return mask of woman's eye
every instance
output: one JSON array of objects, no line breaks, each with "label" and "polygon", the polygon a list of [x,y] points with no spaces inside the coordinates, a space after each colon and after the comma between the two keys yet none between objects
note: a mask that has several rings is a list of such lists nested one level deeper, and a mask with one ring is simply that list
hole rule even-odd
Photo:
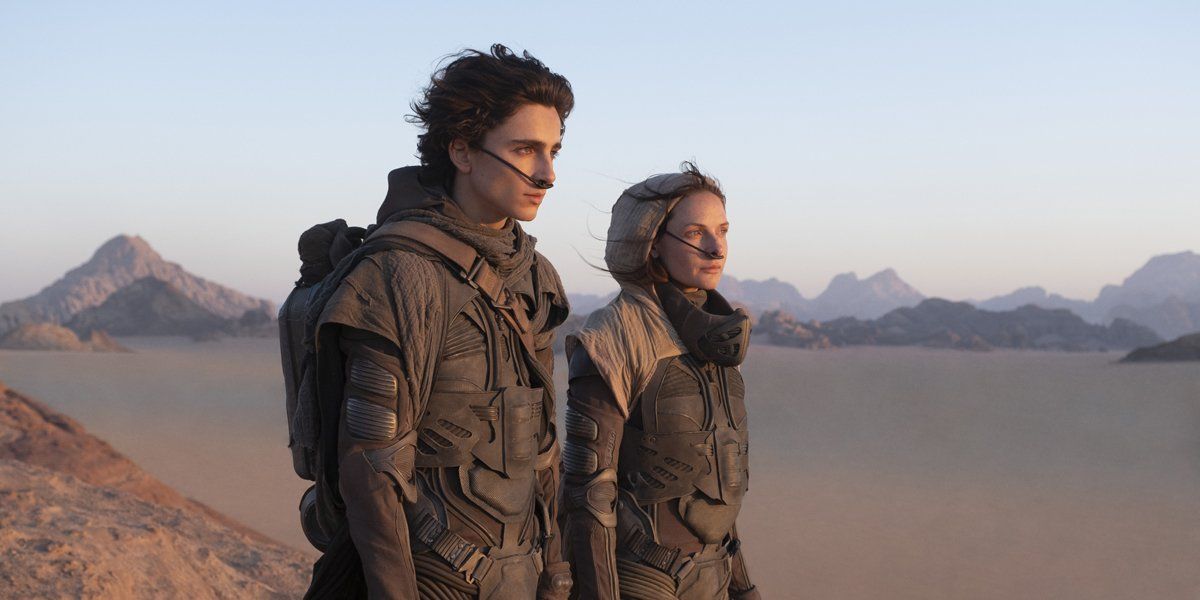
[{"label": "woman's eye", "polygon": [[687,233],[688,236],[693,237],[700,237],[703,233],[699,230],[692,230]]}]

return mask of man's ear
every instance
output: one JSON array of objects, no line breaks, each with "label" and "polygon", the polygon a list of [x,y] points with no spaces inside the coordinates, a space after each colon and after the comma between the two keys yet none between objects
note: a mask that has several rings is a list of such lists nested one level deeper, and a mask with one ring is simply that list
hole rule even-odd
[{"label": "man's ear", "polygon": [[449,145],[448,152],[450,159],[460,173],[470,173],[472,166],[470,148],[467,142],[461,138],[455,138]]}]

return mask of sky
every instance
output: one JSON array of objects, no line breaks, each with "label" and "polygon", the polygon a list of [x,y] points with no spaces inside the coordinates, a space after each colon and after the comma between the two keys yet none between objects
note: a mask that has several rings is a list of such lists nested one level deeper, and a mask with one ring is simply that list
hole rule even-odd
[{"label": "sky", "polygon": [[729,199],[730,255],[726,273],[744,279],[778,278],[815,297],[837,273],[852,271],[863,277],[889,267],[927,296],[982,299],[1034,284],[1071,297],[1093,299],[1104,284],[1118,283],[1153,256],[1200,247],[1200,2],[972,2],[586,3],[216,2],[0,2],[0,301],[29,296],[88,258],[101,243],[119,233],[139,234],[166,258],[205,278],[279,302],[297,277],[296,237],[308,226],[340,217],[368,225],[384,195],[388,170],[413,163],[417,128],[405,120],[410,104],[446,54],[499,42],[530,52],[570,79],[577,97],[557,166],[558,181],[529,230],[559,270],[569,292],[604,293],[616,286],[587,262],[601,263],[609,207],[627,185],[692,159],[722,182]]}]

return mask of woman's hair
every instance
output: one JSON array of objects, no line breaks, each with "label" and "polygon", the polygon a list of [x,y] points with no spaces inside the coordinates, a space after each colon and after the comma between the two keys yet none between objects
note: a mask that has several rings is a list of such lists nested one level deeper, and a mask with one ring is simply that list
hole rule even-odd
[{"label": "woman's hair", "polygon": [[494,44],[488,54],[471,48],[445,58],[451,61],[433,74],[421,97],[411,104],[414,114],[407,118],[424,129],[417,146],[421,164],[431,176],[440,182],[451,183],[455,170],[448,153],[450,144],[456,138],[464,139],[471,147],[477,147],[486,134],[526,104],[537,104],[554,108],[564,122],[574,106],[573,92],[567,79],[551,70],[526,51],[519,56],[502,44]]},{"label": "woman's hair", "polygon": [[[724,205],[726,198],[718,180],[702,172],[693,161],[683,161],[680,166],[680,172],[691,176],[690,181],[668,192],[646,194],[634,196],[638,201],[658,201],[665,202],[675,198],[682,198],[697,192],[706,191],[718,196]],[[669,275],[664,265],[656,258],[648,255],[645,264],[640,268],[624,271],[604,269],[617,280],[646,285],[669,282]],[[667,223],[670,219],[671,210],[665,216],[650,239],[651,244],[657,243],[662,236]]]}]

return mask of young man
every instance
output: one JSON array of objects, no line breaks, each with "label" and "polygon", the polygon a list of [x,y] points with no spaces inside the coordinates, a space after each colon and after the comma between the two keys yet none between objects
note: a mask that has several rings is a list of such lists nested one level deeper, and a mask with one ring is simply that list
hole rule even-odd
[{"label": "young man", "polygon": [[554,328],[566,318],[568,307],[557,273],[516,222],[533,220],[555,178],[553,164],[574,99],[569,82],[532,57],[495,44],[489,53],[465,50],[434,75],[423,96],[412,105],[423,131],[418,146],[422,166],[397,169],[389,175],[389,190],[363,246],[393,244],[365,255],[328,296],[314,330],[323,414],[338,424],[336,443],[329,442],[318,485],[326,509],[320,521],[333,540],[316,568],[309,597],[341,597],[356,594],[357,554],[369,598],[480,598],[486,600],[565,598],[571,584],[557,534],[558,444],[554,427],[551,342]]}]

